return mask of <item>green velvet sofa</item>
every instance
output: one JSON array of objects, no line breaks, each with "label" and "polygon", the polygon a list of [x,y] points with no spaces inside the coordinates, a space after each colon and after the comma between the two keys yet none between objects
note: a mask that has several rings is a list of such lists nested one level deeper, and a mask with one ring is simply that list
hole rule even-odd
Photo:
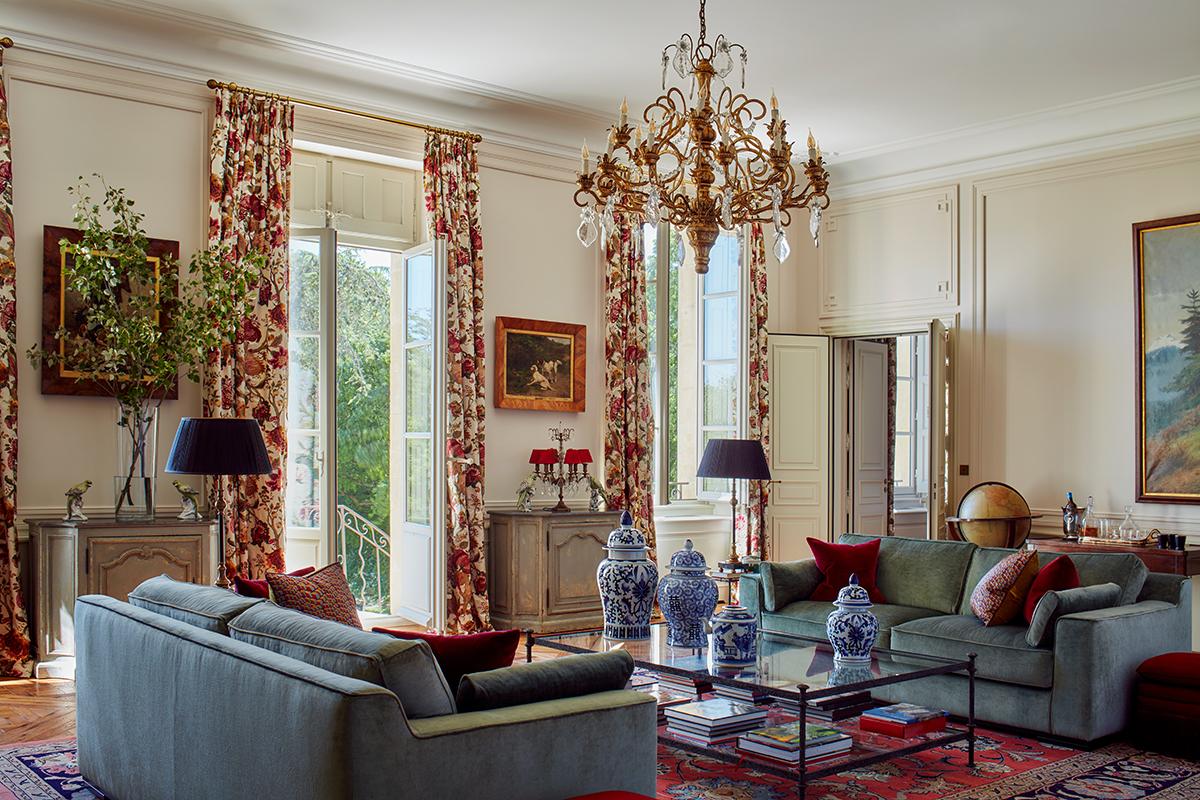
[{"label": "green velvet sofa", "polygon": [[[656,776],[656,703],[646,694],[620,689],[460,713],[427,644],[352,629],[218,589],[178,584],[162,576],[135,588],[128,603],[104,596],[83,596],[76,603],[78,756],[81,773],[111,800],[230,798],[354,800],[437,798],[556,800],[608,789],[654,795]],[[545,674],[547,670],[518,665],[506,671]]]},{"label": "green velvet sofa", "polygon": [[[1055,621],[1052,642],[1034,648],[1027,643],[1025,623],[986,627],[970,612],[970,596],[981,577],[1012,550],[979,547],[969,543],[888,537],[881,540],[877,584],[889,603],[872,608],[880,623],[879,648],[960,659],[977,652],[976,712],[979,720],[1040,732],[1076,742],[1090,742],[1125,729],[1128,721],[1136,667],[1146,658],[1166,652],[1191,650],[1191,582],[1186,577],[1149,572],[1136,555],[1119,553],[1071,555],[1084,586],[1115,582],[1121,589],[1116,607],[1065,615]],[[764,562],[758,573],[743,577],[738,598],[755,613],[763,631],[826,639],[825,621],[833,605],[806,599],[822,578],[813,559],[793,562]],[[875,689],[879,699],[934,705],[965,716],[967,708],[966,676],[946,675]],[[861,543],[876,537],[848,534],[839,538],[842,543]],[[1038,554],[1043,567],[1053,555]]]}]

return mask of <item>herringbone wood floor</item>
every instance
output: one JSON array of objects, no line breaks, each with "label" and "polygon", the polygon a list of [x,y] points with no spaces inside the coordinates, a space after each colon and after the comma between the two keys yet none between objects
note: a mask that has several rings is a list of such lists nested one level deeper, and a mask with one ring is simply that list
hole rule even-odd
[{"label": "herringbone wood floor", "polygon": [[75,737],[75,685],[73,681],[61,679],[40,680],[0,680],[0,745],[55,739]]}]

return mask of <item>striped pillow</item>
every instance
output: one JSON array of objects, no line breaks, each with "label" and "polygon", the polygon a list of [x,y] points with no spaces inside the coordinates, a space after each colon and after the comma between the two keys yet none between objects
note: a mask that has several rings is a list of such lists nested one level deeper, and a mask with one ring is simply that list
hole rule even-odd
[{"label": "striped pillow", "polygon": [[1013,621],[1021,614],[1026,596],[1037,573],[1038,563],[1035,550],[1021,550],[1006,557],[984,575],[971,595],[971,611],[986,626],[1003,625]]},{"label": "striped pillow", "polygon": [[336,562],[305,576],[294,576],[281,573],[268,573],[266,579],[270,589],[271,597],[277,604],[319,618],[338,622],[361,629],[361,622],[358,616],[355,601],[340,563]]}]

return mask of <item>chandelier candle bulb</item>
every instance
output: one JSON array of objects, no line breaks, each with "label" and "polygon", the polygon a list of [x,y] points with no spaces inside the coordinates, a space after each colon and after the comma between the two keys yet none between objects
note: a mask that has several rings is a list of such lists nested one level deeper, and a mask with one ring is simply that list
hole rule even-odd
[{"label": "chandelier candle bulb", "polygon": [[620,108],[620,124],[623,128],[627,124],[628,110],[627,98],[623,98]]},{"label": "chandelier candle bulb", "polygon": [[815,163],[819,158],[819,151],[817,148],[816,142],[810,127],[808,134],[807,144],[809,160]]},{"label": "chandelier candle bulb", "polygon": [[588,174],[590,171],[590,154],[585,140],[581,150],[582,170],[582,174]]}]

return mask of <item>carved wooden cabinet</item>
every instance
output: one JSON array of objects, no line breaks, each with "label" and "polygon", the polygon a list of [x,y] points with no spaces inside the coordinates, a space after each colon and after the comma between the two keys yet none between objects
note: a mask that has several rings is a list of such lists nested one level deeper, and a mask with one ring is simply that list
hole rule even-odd
[{"label": "carved wooden cabinet", "polygon": [[39,676],[72,674],[74,651],[74,602],[79,595],[102,594],[126,601],[129,592],[144,580],[164,573],[180,581],[209,584],[215,578],[217,545],[215,521],[189,522],[168,517],[145,521],[118,521],[111,517],[93,517],[85,521],[65,521],[58,518],[27,518],[33,562],[32,615]]},{"label": "carved wooden cabinet", "polygon": [[529,628],[538,633],[598,627],[602,624],[602,612],[596,579],[597,566],[606,555],[604,548],[609,532],[619,524],[619,512],[489,512],[490,526],[488,542],[489,593],[492,622],[496,628]]}]

